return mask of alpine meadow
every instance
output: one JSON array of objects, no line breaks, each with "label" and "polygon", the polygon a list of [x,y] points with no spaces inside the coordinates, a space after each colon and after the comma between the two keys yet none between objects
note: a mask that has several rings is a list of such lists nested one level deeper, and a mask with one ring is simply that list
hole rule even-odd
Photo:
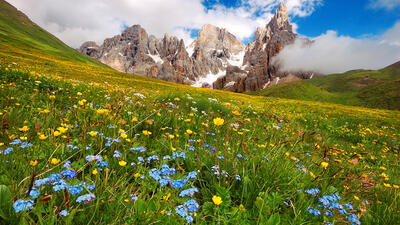
[{"label": "alpine meadow", "polygon": [[212,25],[204,25],[190,47],[176,37],[156,38],[137,25],[125,29],[122,34],[106,39],[102,45],[84,45],[79,49],[72,48],[32,21],[10,3],[0,0],[0,224],[294,224],[400,224],[400,68],[398,63],[376,70],[365,69],[327,75],[318,75],[312,71],[280,72],[270,59],[297,38],[289,23],[290,5],[278,2],[266,27],[255,32],[254,41],[245,46],[226,30]]}]

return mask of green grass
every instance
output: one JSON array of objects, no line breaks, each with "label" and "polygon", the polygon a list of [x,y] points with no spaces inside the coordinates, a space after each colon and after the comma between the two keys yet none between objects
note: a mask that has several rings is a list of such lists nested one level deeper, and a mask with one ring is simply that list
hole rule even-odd
[{"label": "green grass", "polygon": [[255,95],[304,100],[326,102],[347,105],[361,106],[373,108],[392,109],[400,110],[400,69],[394,66],[375,71],[369,70],[360,70],[350,71],[343,74],[336,74],[319,77],[309,80],[298,81],[279,85],[259,91],[251,92],[248,94]]},{"label": "green grass", "polygon": [[[77,53],[31,23],[28,19],[11,8],[1,5],[0,14],[24,18],[11,27],[17,31],[6,36],[1,30],[0,68],[0,224],[183,224],[191,217],[196,224],[323,224],[328,221],[334,224],[350,224],[347,217],[352,213],[364,224],[396,224],[400,219],[399,169],[400,120],[398,111],[365,108],[318,102],[255,96],[191,87],[118,72]],[[319,204],[318,198],[336,193],[343,199],[336,201],[345,207],[348,215],[332,210],[333,216],[324,215],[325,211]],[[184,219],[176,213],[177,207],[191,200],[197,201],[196,212]],[[164,164],[176,171],[163,179],[172,179],[163,187],[154,177],[154,169],[160,170]],[[72,188],[58,189],[62,183],[48,182],[42,186],[37,182],[57,173]],[[302,92],[313,88],[327,99],[344,99],[343,95],[326,91],[311,85]],[[17,211],[12,207],[18,200],[33,201],[32,209]],[[93,193],[95,197],[86,203],[77,201],[81,195]],[[179,197],[182,191],[194,187],[193,196]],[[314,197],[304,191],[317,187],[320,192]],[[309,207],[320,210],[322,215],[315,216],[309,213]],[[187,180],[181,189],[174,186],[182,179]],[[219,127],[213,122],[218,117],[225,121]],[[216,206],[212,198],[221,197],[222,203]],[[89,156],[101,156],[102,160],[89,161]],[[58,214],[67,209],[70,215],[63,217]],[[349,209],[344,203],[351,203],[354,209]],[[325,169],[321,162],[329,162]],[[68,171],[76,176],[66,176]],[[34,33],[22,37],[28,31]],[[192,178],[184,179],[190,173]],[[311,99],[312,94],[304,93]]]}]

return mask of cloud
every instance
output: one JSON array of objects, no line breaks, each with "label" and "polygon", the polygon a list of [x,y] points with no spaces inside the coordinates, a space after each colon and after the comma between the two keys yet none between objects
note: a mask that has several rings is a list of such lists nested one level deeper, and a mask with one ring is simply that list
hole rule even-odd
[{"label": "cloud", "polygon": [[400,6],[400,0],[369,0],[369,2],[368,7],[374,9],[382,9],[391,10]]},{"label": "cloud", "polygon": [[387,31],[381,36],[375,39],[362,38],[358,39],[339,35],[334,31],[328,31],[324,34],[313,39],[313,44],[306,44],[302,38],[297,38],[294,44],[286,46],[277,56],[273,58],[273,62],[281,66],[283,71],[315,71],[323,74],[340,73],[354,69],[380,69],[388,65],[400,60],[400,21],[395,26]]},{"label": "cloud", "polygon": [[[247,39],[253,35],[256,28],[265,26],[273,15],[275,9],[279,4],[281,0],[242,0],[234,7],[228,7],[215,1],[214,5],[207,8],[202,4],[204,0],[112,0],[67,0],[6,0],[28,15],[33,21],[59,38],[72,47],[79,47],[84,41],[91,40],[102,43],[104,39],[119,34],[124,26],[130,26],[136,24],[142,25],[148,33],[160,38],[166,33],[184,38],[186,46],[192,41],[191,30],[198,30],[203,25],[208,23],[225,28],[242,40]],[[302,17],[310,15],[323,0],[286,0],[289,13],[291,17]]]}]

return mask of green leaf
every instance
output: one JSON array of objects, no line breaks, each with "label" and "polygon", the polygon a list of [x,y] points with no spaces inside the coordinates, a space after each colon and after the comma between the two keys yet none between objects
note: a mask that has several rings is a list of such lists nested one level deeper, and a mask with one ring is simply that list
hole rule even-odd
[{"label": "green leaf", "polygon": [[280,223],[280,218],[279,214],[275,214],[271,216],[268,220],[266,224],[269,225],[279,225]]}]

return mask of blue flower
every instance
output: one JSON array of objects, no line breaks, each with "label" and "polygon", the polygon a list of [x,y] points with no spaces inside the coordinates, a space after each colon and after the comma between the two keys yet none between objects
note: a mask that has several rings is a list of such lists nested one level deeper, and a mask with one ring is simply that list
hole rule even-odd
[{"label": "blue flower", "polygon": [[83,202],[86,204],[94,200],[95,199],[95,195],[92,193],[88,193],[90,194],[87,194],[80,196],[76,199],[76,202],[80,203]]},{"label": "blue flower", "polygon": [[190,196],[188,197],[193,197],[194,193],[198,192],[198,189],[196,187],[192,187],[194,188],[191,188],[181,191],[179,195],[181,197]]},{"label": "blue flower", "polygon": [[20,199],[18,200],[13,203],[13,207],[16,213],[17,213],[24,210],[28,211],[32,209],[33,207],[34,202],[31,200],[25,200],[27,201]]},{"label": "blue flower", "polygon": [[71,179],[77,176],[76,175],[76,174],[74,170],[70,169],[65,169],[67,170],[63,170],[61,173],[61,175],[67,179]]},{"label": "blue flower", "polygon": [[65,210],[62,210],[59,214],[59,216],[63,216],[64,217],[69,215],[69,211]]},{"label": "blue flower", "polygon": [[40,193],[37,188],[33,187],[32,188],[29,194],[33,199],[39,198],[37,197],[41,194]]}]

